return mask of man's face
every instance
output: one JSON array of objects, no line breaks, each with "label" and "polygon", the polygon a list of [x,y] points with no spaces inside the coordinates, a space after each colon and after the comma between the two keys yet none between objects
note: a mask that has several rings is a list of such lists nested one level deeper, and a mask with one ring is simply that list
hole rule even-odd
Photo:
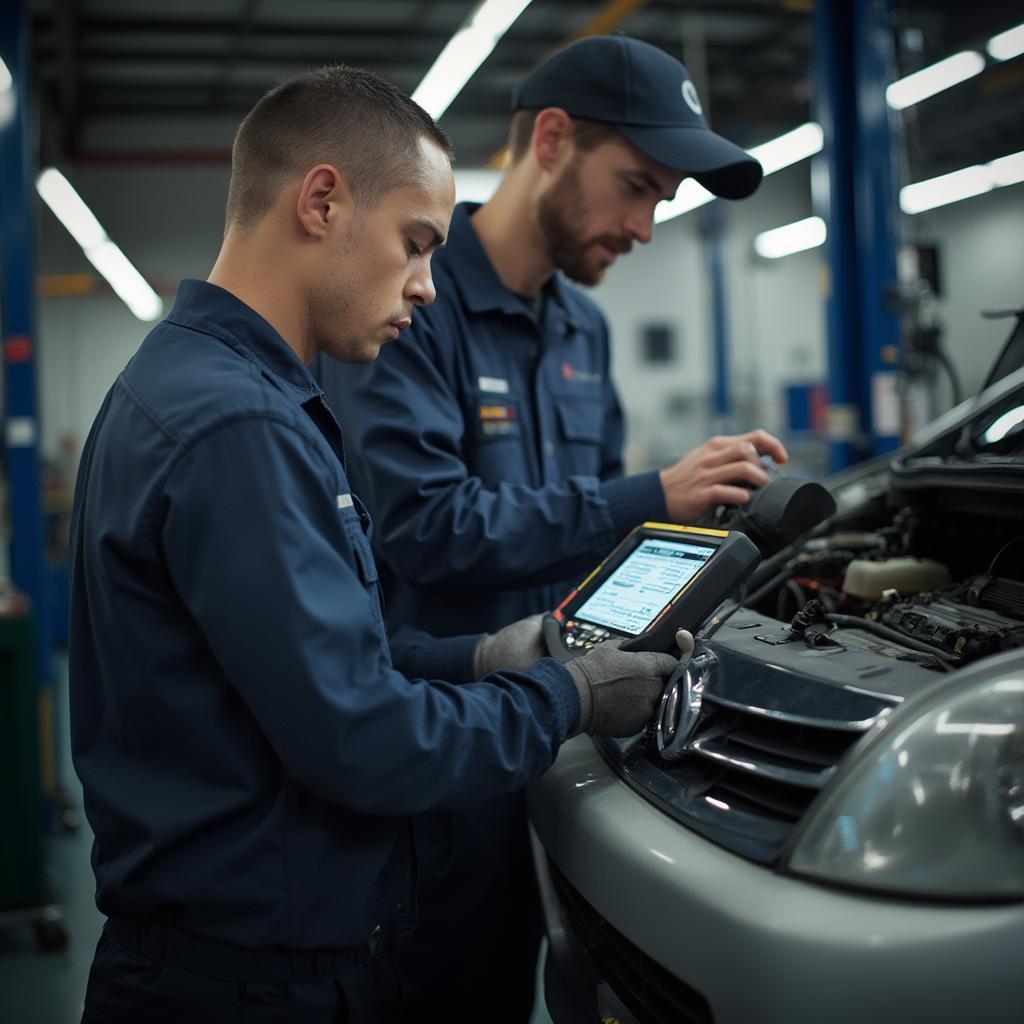
[{"label": "man's face", "polygon": [[413,182],[393,189],[370,208],[358,208],[346,230],[326,249],[318,283],[309,301],[309,324],[317,349],[343,362],[360,363],[374,360],[383,344],[396,338],[411,324],[414,306],[430,304],[436,298],[430,270],[431,255],[444,242],[454,203],[454,181],[448,158],[434,142],[420,138],[420,169]]},{"label": "man's face", "polygon": [[595,285],[601,281],[607,269],[620,255],[630,251],[635,240],[645,244],[651,239],[654,209],[659,200],[672,198],[682,178],[681,174],[653,161],[619,136],[614,135],[588,152],[573,147],[560,172],[540,199],[538,206],[539,224],[551,259],[570,279],[585,285]]}]

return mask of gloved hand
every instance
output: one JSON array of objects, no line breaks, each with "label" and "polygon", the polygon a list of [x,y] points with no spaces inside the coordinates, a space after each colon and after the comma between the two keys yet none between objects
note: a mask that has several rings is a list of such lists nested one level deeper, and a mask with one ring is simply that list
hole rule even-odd
[{"label": "gloved hand", "polygon": [[[678,660],[670,654],[651,652],[624,652],[619,649],[623,640],[608,640],[594,648],[582,657],[570,661],[566,666],[576,685],[581,705],[580,732],[603,736],[629,736],[641,730],[654,714],[668,678],[678,665]],[[677,643],[686,655],[693,652],[693,637],[688,631],[680,630],[677,634]]]},{"label": "gloved hand", "polygon": [[493,634],[485,635],[479,642],[474,653],[474,669],[478,679],[500,669],[526,670],[548,654],[542,636],[543,614],[535,614],[504,627]]}]

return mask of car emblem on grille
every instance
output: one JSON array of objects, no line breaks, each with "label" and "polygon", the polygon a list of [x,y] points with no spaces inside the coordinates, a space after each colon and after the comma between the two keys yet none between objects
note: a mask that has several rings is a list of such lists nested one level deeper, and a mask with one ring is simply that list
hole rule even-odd
[{"label": "car emblem on grille", "polygon": [[693,658],[687,665],[681,665],[670,678],[663,695],[656,718],[656,737],[659,754],[666,760],[678,760],[684,757],[701,718],[704,689],[712,668],[717,664],[717,657],[709,652]]}]

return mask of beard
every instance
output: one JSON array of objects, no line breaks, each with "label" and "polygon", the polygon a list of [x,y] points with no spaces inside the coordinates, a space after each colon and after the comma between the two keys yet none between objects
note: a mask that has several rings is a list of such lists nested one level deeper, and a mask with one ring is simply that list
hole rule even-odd
[{"label": "beard", "polygon": [[549,258],[570,280],[585,286],[594,286],[602,280],[609,263],[594,257],[594,247],[599,244],[607,245],[617,252],[625,253],[631,249],[631,240],[611,235],[602,235],[585,238],[581,237],[579,225],[583,224],[587,210],[581,192],[579,177],[579,157],[567,165],[558,179],[538,202],[538,222]]}]

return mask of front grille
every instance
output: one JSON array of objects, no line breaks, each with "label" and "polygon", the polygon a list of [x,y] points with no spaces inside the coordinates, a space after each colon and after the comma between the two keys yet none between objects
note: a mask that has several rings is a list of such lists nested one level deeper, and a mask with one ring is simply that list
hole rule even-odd
[{"label": "front grille", "polygon": [[[738,625],[726,644],[712,641],[702,645],[708,667],[704,669],[700,716],[683,746],[681,758],[669,761],[660,756],[652,733],[636,744],[599,740],[599,746],[630,785],[679,821],[737,853],[766,864],[774,863],[800,819],[837,771],[844,758],[878,718],[894,704],[894,699],[865,690],[865,682],[890,670],[870,653],[856,652],[807,657],[804,644],[779,645],[767,627],[755,622],[752,626]],[[902,673],[915,670],[900,664]]]},{"label": "front grille", "polygon": [[691,742],[692,754],[707,763],[708,796],[731,805],[735,804],[747,812],[791,823],[798,821],[817,793],[834,773],[841,758],[862,734],[822,723],[813,726],[795,717],[767,718],[754,707],[743,711],[721,705],[710,692],[705,698],[706,714]]},{"label": "front grille", "polygon": [[670,973],[608,923],[596,910],[571,884],[549,858],[549,865],[552,882],[569,924],[602,977],[641,1024],[713,1024],[713,1015],[707,1000],[693,988]]}]

